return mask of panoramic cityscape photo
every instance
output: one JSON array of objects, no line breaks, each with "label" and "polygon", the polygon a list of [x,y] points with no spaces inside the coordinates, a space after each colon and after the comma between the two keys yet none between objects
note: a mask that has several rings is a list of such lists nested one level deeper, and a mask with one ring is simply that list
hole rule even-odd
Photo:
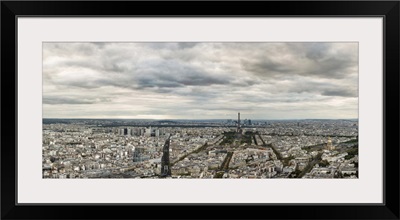
[{"label": "panoramic cityscape photo", "polygon": [[262,179],[277,178],[330,179],[335,178],[358,179],[358,42],[352,42],[122,42],[44,42],[43,47],[43,82],[42,177],[47,179],[90,178],[207,179]]}]

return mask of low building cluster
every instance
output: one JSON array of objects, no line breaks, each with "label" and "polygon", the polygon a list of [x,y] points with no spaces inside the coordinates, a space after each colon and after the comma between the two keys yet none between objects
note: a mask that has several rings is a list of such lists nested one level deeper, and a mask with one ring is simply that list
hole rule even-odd
[{"label": "low building cluster", "polygon": [[[282,121],[271,123],[253,121],[253,125],[248,123],[235,136],[231,132],[228,140],[226,134],[235,130],[225,124],[210,127],[192,126],[185,127],[173,126],[118,126],[114,127],[109,124],[102,126],[79,122],[71,123],[55,123],[43,125],[43,155],[42,160],[43,178],[158,178],[160,174],[162,151],[165,140],[170,136],[169,160],[171,164],[172,178],[358,178],[358,139],[357,122],[349,121],[333,120],[329,122],[311,121],[304,122]],[[193,121],[188,124],[195,125]]]}]

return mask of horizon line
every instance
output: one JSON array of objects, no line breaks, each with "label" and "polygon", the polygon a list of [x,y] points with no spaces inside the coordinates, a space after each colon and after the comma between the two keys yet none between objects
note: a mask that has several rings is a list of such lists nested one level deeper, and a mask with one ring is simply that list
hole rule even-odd
[{"label": "horizon line", "polygon": [[[210,119],[212,118],[206,119],[189,119],[191,118],[185,119],[184,118],[178,119],[160,119],[142,118],[41,118],[44,119],[74,119],[72,120],[79,119],[83,119],[102,120],[149,120],[162,121],[185,120],[235,120],[234,118],[224,119],[217,118],[215,119]],[[301,118],[283,119],[278,118],[276,119],[254,119],[248,118],[248,120],[358,120],[358,118]]]}]

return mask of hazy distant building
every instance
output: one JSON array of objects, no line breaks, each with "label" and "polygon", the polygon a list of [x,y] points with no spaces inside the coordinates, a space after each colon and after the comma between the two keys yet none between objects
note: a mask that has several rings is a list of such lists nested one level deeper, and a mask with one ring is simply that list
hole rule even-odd
[{"label": "hazy distant building", "polygon": [[150,137],[152,133],[152,128],[150,127],[148,128],[146,128],[145,131],[145,136]]},{"label": "hazy distant building", "polygon": [[243,125],[251,125],[252,124],[250,119],[246,119],[243,121]]}]

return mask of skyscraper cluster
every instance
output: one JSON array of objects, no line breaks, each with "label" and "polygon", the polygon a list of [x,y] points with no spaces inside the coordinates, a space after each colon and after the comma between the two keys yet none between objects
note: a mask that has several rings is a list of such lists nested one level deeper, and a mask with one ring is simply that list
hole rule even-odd
[{"label": "skyscraper cluster", "polygon": [[166,133],[162,130],[158,128],[153,128],[150,126],[151,127],[143,128],[118,128],[117,133],[121,136],[127,135],[130,136],[140,136],[153,137],[157,137],[165,134]]}]

